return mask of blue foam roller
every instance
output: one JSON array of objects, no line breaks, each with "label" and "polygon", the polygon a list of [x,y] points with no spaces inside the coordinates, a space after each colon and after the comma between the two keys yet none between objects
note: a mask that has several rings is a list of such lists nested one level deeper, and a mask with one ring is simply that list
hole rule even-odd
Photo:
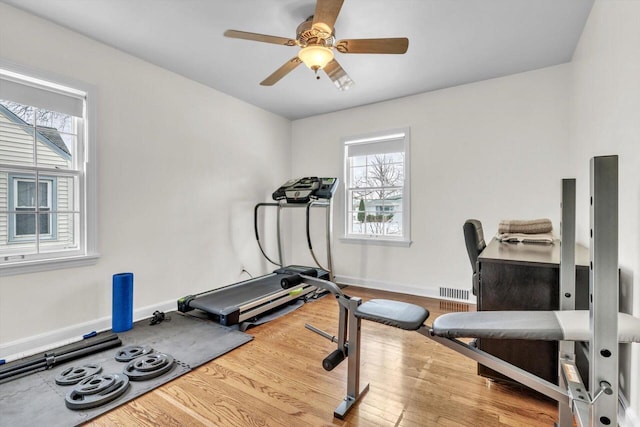
[{"label": "blue foam roller", "polygon": [[113,289],[112,316],[112,328],[113,332],[123,332],[131,329],[133,325],[133,273],[121,273],[113,275],[112,291]]}]

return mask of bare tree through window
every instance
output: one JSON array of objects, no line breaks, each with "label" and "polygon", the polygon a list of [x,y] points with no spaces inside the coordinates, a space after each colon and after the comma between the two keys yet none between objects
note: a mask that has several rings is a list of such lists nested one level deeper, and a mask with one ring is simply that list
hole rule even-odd
[{"label": "bare tree through window", "polygon": [[402,197],[402,187],[404,179],[404,153],[388,153],[365,156],[364,162],[365,173],[358,174],[353,183],[356,188],[360,189],[354,195],[353,201],[358,212],[357,219],[360,223],[362,232],[366,234],[386,234],[393,229],[393,220],[396,213],[396,207]]},{"label": "bare tree through window", "polygon": [[56,129],[60,132],[71,132],[73,124],[73,117],[70,115],[33,107],[10,101],[2,101],[2,104],[9,110],[29,125],[34,125]]}]

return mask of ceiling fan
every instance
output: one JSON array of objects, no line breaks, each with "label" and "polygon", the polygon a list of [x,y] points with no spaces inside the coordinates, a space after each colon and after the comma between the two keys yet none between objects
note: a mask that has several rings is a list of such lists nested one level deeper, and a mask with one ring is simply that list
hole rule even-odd
[{"label": "ceiling fan", "polygon": [[266,86],[272,86],[303,62],[316,73],[316,79],[318,70],[322,69],[340,90],[346,90],[354,83],[334,57],[334,50],[346,54],[358,53],[379,54],[403,54],[407,51],[409,40],[405,38],[345,39],[336,41],[334,25],[342,6],[344,0],[317,0],[314,15],[308,18],[297,27],[296,39],[232,30],[225,31],[224,36],[232,38],[242,39],[289,46],[296,46],[300,47],[299,53],[288,61],[259,84]]}]

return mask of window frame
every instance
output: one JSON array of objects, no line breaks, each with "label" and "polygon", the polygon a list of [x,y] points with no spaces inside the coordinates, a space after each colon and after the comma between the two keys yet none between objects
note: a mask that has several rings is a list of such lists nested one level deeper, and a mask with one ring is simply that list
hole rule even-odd
[{"label": "window frame", "polygon": [[[35,254],[0,255],[0,277],[43,271],[94,265],[99,257],[97,235],[97,172],[96,125],[97,121],[96,106],[96,88],[92,85],[64,76],[19,65],[0,59],[0,77],[27,86],[38,88],[52,93],[83,98],[83,119],[78,121],[78,136],[73,173],[67,173],[63,170],[54,172],[54,188],[56,176],[76,176],[78,180],[77,188],[80,214],[77,227],[79,248],[75,250],[61,250],[45,251]],[[44,179],[52,179],[47,173],[47,167],[41,167],[34,163],[31,167],[9,167],[16,172],[13,176],[24,175],[38,176]]]},{"label": "window frame", "polygon": [[[407,247],[411,245],[411,204],[410,199],[411,193],[410,178],[411,174],[410,163],[410,144],[411,136],[410,127],[405,127],[351,136],[342,138],[341,143],[343,170],[344,193],[343,202],[343,234],[340,240],[346,243],[386,245]],[[350,160],[349,147],[362,146],[366,152],[367,146],[391,140],[402,140],[404,154],[402,196],[402,236],[394,236],[379,234],[362,234],[350,233],[349,225],[352,213],[350,207],[350,192],[354,190],[351,186],[351,170]]]}]

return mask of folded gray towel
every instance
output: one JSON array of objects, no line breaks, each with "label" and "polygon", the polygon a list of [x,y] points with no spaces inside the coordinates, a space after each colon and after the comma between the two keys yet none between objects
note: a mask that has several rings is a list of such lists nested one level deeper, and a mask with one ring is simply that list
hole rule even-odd
[{"label": "folded gray towel", "polygon": [[500,220],[498,231],[499,234],[508,233],[540,234],[549,233],[552,231],[552,225],[551,220],[544,218],[543,219],[525,220]]}]

